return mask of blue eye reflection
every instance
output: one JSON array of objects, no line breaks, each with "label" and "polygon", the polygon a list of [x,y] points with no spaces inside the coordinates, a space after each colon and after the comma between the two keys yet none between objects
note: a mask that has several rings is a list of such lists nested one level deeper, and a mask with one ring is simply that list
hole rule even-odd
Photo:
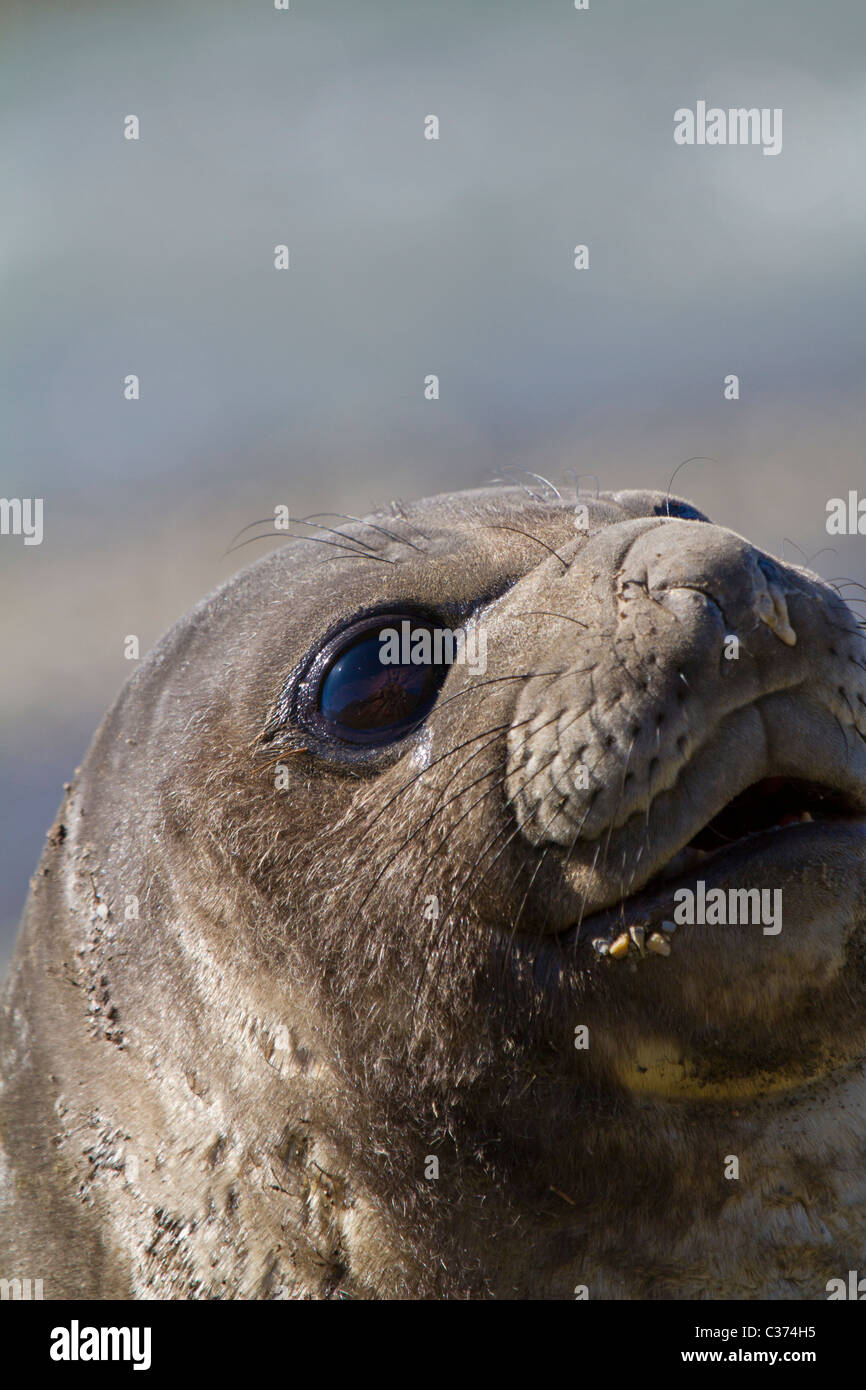
[{"label": "blue eye reflection", "polygon": [[338,656],[326,673],[319,689],[318,706],[323,718],[336,734],[360,741],[391,741],[417,725],[434,703],[447,666],[432,664],[382,664],[381,628],[377,627],[370,630]]}]

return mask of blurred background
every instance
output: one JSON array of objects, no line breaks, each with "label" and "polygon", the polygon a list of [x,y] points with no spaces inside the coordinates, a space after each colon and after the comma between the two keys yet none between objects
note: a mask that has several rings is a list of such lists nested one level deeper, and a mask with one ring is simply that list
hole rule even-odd
[{"label": "blurred background", "polygon": [[[722,522],[789,560],[805,554],[824,577],[866,580],[865,538],[827,537],[826,500],[865,486],[866,11],[861,0],[603,0],[578,13],[570,0],[293,0],[287,13],[268,0],[0,0],[0,268],[4,330],[0,344],[0,496],[44,498],[44,543],[0,536],[0,970],[4,968],[46,829],[99,718],[130,671],[122,638],[137,633],[143,654],[184,609],[267,546],[223,554],[237,530],[284,502],[293,511],[365,511],[390,500],[481,484],[511,468],[598,475],[602,487],[665,487],[684,459],[674,488]],[[783,108],[783,152],[773,159],[756,148],[675,146],[672,113],[702,98],[710,105]],[[291,270],[274,271],[275,244],[290,246]],[[723,399],[726,374],[740,376],[740,401]],[[126,374],[140,376],[141,400],[124,400]],[[590,246],[590,269],[574,271],[575,244]],[[424,400],[426,374],[440,376],[440,400]],[[126,115],[139,116],[140,140],[122,138]],[[426,115],[439,116],[440,140],[423,139]]]}]

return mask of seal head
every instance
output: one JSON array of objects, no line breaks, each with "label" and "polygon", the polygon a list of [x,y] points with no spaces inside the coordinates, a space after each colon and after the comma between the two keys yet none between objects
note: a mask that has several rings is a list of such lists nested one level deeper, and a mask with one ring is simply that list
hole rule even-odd
[{"label": "seal head", "polygon": [[839,592],[810,572],[770,557],[677,498],[631,491],[572,501],[509,487],[443,496],[289,542],[223,586],[168,634],[123,691],[71,787],[36,877],[4,1003],[2,1121],[6,1262],[57,1269],[55,1295],[194,1297],[567,1297],[586,1286],[594,1297],[821,1296],[825,1281],[866,1258],[863,1058],[866,1051],[866,642]]}]

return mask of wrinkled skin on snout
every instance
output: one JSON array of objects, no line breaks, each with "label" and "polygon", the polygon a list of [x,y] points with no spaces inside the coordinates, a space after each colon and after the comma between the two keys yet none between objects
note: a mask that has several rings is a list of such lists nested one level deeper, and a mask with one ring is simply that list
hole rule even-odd
[{"label": "wrinkled skin on snout", "polygon": [[[286,543],[218,590],[169,633],[121,694],[67,795],[35,879],[3,1005],[3,1268],[57,1271],[45,1296],[570,1298],[584,1284],[592,1297],[825,1297],[825,1282],[866,1261],[866,998],[866,642],[836,589],[662,494],[630,492],[576,500],[503,488],[446,496]],[[422,721],[390,743],[343,743],[312,717],[319,671],[347,628],[385,612],[485,633],[486,670],[455,662]],[[781,892],[778,921],[675,924],[676,894],[704,890]]]}]

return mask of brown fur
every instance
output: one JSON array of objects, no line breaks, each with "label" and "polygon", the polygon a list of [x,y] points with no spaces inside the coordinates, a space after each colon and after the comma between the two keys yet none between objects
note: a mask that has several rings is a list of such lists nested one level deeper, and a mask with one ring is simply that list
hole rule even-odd
[{"label": "brown fur", "polygon": [[[856,819],[830,834],[805,826],[795,854],[741,865],[737,886],[785,880],[786,928],[777,940],[750,928],[681,928],[672,957],[616,965],[557,935],[642,888],[692,834],[744,786],[772,773],[830,782],[865,811],[864,637],[836,593],[810,573],[767,560],[731,532],[666,514],[656,493],[604,496],[592,504],[589,535],[574,530],[573,506],[505,488],[438,499],[372,521],[401,540],[356,523],[339,527],[369,559],[301,540],[275,551],[206,600],[168,635],[121,694],[68,794],[34,883],[4,1000],[0,1274],[44,1277],[46,1297],[571,1297],[581,1284],[595,1297],[823,1296],[825,1282],[864,1262],[864,900],[866,840]],[[291,722],[283,694],[292,671],[340,621],[389,600],[460,616],[474,605],[489,634],[486,677],[454,666],[425,728],[370,766],[328,761]],[[720,639],[738,631],[744,651],[732,670],[719,660]],[[593,768],[593,791],[583,799],[569,780],[579,759]],[[798,642],[787,646],[771,605],[781,594]],[[288,767],[289,790],[274,790],[275,763]],[[724,1178],[726,1156],[740,1158],[740,1180]],[[579,1024],[590,1028],[588,1051],[573,1046]],[[424,1177],[428,1157],[439,1158],[440,1178]]]}]

